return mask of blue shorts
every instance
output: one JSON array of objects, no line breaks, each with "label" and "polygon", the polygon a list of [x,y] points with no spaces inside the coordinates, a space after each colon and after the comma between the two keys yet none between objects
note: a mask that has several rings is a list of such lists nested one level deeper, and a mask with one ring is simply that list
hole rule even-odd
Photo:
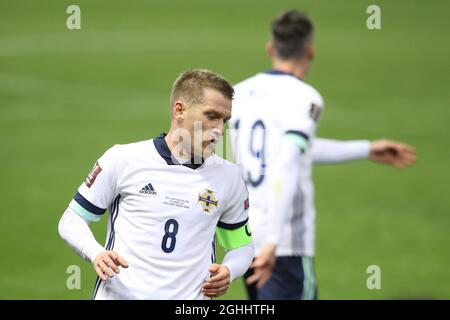
[{"label": "blue shorts", "polygon": [[[316,300],[318,295],[317,285],[312,257],[290,256],[284,257],[277,257],[275,266],[271,276],[264,286],[258,291],[254,285],[246,285],[249,299],[254,300]],[[252,268],[243,276],[246,278],[252,274]]]}]

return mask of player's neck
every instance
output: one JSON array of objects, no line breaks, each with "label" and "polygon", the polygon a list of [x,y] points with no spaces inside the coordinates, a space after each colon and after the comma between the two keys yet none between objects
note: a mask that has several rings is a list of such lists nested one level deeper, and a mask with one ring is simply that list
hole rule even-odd
[{"label": "player's neck", "polygon": [[184,162],[191,159],[191,155],[190,151],[185,148],[180,140],[174,139],[173,131],[171,128],[165,137],[165,140],[168,147],[173,156],[175,156],[179,162]]},{"label": "player's neck", "polygon": [[279,60],[275,59],[272,63],[272,67],[273,69],[287,73],[291,73],[292,74],[296,77],[300,79],[304,79],[306,75],[307,69],[307,64],[303,61],[291,61]]}]

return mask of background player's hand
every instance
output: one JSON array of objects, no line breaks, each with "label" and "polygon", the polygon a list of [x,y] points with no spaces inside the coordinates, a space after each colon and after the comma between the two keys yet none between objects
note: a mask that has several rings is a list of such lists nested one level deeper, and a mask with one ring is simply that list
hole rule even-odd
[{"label": "background player's hand", "polygon": [[213,264],[209,267],[209,271],[211,274],[211,276],[203,286],[202,291],[205,296],[212,297],[217,297],[222,295],[226,293],[230,284],[230,272],[227,266],[217,264]]},{"label": "background player's hand", "polygon": [[253,274],[246,279],[247,284],[251,284],[256,283],[256,286],[259,290],[265,284],[270,277],[273,269],[275,265],[276,257],[275,253],[276,251],[276,246],[272,243],[268,243],[264,245],[258,257],[257,256],[249,268],[253,268]]},{"label": "background player's hand", "polygon": [[109,278],[111,278],[114,276],[114,272],[118,274],[120,271],[119,266],[125,267],[123,268],[128,268],[128,264],[123,257],[119,256],[115,251],[104,251],[97,256],[93,262],[93,267],[97,274],[101,280],[105,281]]},{"label": "background player's hand", "polygon": [[410,145],[388,140],[378,140],[372,142],[370,148],[370,159],[375,162],[387,164],[399,168],[404,168],[409,166],[415,163],[416,159],[416,154],[414,148]]}]

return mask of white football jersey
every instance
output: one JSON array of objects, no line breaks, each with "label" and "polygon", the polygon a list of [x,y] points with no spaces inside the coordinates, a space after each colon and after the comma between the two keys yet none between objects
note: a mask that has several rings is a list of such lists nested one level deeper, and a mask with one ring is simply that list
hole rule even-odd
[{"label": "white football jersey", "polygon": [[248,222],[248,193],[239,169],[236,165],[222,159],[215,155],[208,157],[203,164],[180,164],[173,160],[163,134],[154,139],[125,145],[116,145],[108,150],[97,162],[87,179],[80,187],[70,206],[73,210],[86,219],[97,221],[109,208],[109,221],[105,249],[114,250],[128,262],[129,267],[105,282],[97,279],[94,294],[94,299],[210,299],[201,294],[201,286],[210,276],[208,269],[211,263],[215,262],[215,236],[216,226],[226,229],[234,229],[243,227]]},{"label": "white football jersey", "polygon": [[314,202],[314,190],[312,180],[312,158],[310,148],[315,139],[317,122],[323,109],[323,101],[321,96],[314,88],[291,74],[272,70],[254,76],[236,85],[230,124],[232,141],[236,163],[241,166],[250,194],[250,225],[257,255],[268,239],[267,235],[271,232],[268,215],[270,187],[268,181],[272,165],[277,159],[281,139],[287,132],[296,135],[305,141],[301,163],[293,164],[301,166],[300,178],[295,199],[288,214],[289,222],[283,228],[282,238],[277,249],[277,256],[290,256],[295,255],[314,256],[315,213]]}]

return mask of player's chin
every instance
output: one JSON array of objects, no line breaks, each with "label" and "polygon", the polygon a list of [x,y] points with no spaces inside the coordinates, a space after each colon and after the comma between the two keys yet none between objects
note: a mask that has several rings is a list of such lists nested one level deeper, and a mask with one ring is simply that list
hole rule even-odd
[{"label": "player's chin", "polygon": [[214,153],[216,145],[216,143],[211,143],[209,142],[205,144],[204,145],[202,153],[204,158],[206,158],[210,156]]}]

